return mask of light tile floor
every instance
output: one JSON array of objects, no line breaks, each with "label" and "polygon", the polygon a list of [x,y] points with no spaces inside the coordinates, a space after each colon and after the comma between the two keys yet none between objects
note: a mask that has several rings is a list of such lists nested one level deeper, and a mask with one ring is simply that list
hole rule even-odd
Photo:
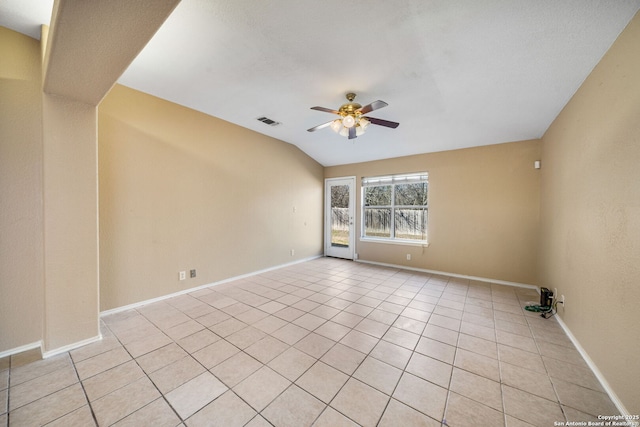
[{"label": "light tile floor", "polygon": [[0,426],[221,426],[464,426],[553,426],[555,422],[596,420],[597,414],[616,414],[616,408],[554,318],[546,319],[522,309],[526,302],[539,300],[535,290],[479,282],[327,258],[322,258],[202,290],[101,318],[103,340],[43,361],[36,350],[0,359]]}]

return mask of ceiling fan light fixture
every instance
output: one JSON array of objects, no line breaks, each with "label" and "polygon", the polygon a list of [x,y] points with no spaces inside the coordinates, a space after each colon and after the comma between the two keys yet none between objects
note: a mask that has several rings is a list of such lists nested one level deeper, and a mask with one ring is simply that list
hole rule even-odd
[{"label": "ceiling fan light fixture", "polygon": [[365,133],[365,132],[367,128],[370,123],[370,121],[365,118],[360,118],[360,119],[357,126],[356,127],[356,136],[360,136]]},{"label": "ceiling fan light fixture", "polygon": [[356,122],[355,118],[351,115],[347,115],[343,117],[342,121],[342,125],[347,128],[349,128],[353,127],[356,123]]},{"label": "ceiling fan light fixture", "polygon": [[344,137],[348,137],[349,139],[353,139],[365,133],[369,125],[373,124],[395,129],[400,123],[364,116],[370,112],[388,106],[386,102],[378,100],[364,106],[354,102],[355,93],[348,93],[346,96],[349,103],[343,104],[338,110],[317,106],[310,108],[313,110],[321,111],[335,114],[341,117],[306,130],[312,132],[329,126],[335,132]]}]

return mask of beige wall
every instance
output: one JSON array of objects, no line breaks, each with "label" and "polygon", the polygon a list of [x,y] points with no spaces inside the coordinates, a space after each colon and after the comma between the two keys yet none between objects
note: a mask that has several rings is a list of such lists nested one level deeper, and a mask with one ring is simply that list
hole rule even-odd
[{"label": "beige wall", "polygon": [[542,224],[541,253],[541,283],[551,288],[556,287],[566,298],[566,310],[560,310],[560,315],[631,414],[640,414],[640,362],[640,310],[637,305],[640,300],[640,54],[640,14],[636,16],[631,22],[544,135],[542,147],[543,155],[541,213]]},{"label": "beige wall", "polygon": [[[157,98],[117,85],[99,106],[100,260],[101,310],[106,310],[322,254],[322,211],[323,167],[294,146]],[[178,281],[178,271],[197,269],[197,278]]]},{"label": "beige wall", "polygon": [[[534,169],[534,161],[540,159],[540,140],[534,140],[420,155],[326,168],[324,177],[357,176],[357,236],[360,236],[360,181],[361,177],[425,171],[429,172],[429,186],[428,247],[376,243],[356,241],[356,250],[361,260],[378,262],[533,285],[537,284],[537,263],[539,216],[539,170]],[[406,260],[407,253],[412,255],[411,261]]]},{"label": "beige wall", "polygon": [[[44,47],[42,122],[43,132],[44,250],[44,320],[43,349],[48,354],[53,354],[99,337],[98,211],[97,128],[97,105],[134,58],[162,24],[179,0],[111,1],[106,4],[91,4],[69,0],[57,0],[54,5],[50,31],[42,29],[47,43]],[[119,30],[114,34],[114,22]]]},{"label": "beige wall", "polygon": [[0,68],[0,197],[2,204],[0,220],[0,352],[39,342],[45,352],[57,349],[98,336],[97,221],[96,107],[41,93],[41,42],[0,27],[0,55],[3,59]]},{"label": "beige wall", "polygon": [[43,347],[45,351],[51,351],[99,336],[98,311],[98,237],[96,107],[63,97],[43,94],[43,156],[44,162],[43,177],[44,199],[44,326]]},{"label": "beige wall", "polygon": [[[163,22],[179,0],[116,1],[102,8],[71,0],[57,0],[54,6],[50,35],[47,26],[42,29],[44,44],[0,27],[0,178],[1,214],[0,221],[0,353],[17,351],[22,346],[40,343],[46,357],[99,337],[98,306],[99,288],[98,266],[97,105],[127,66]],[[114,22],[118,23],[118,35],[113,33]]]},{"label": "beige wall", "polygon": [[42,254],[43,248],[42,233],[43,229],[42,196],[42,102],[40,90],[41,75],[40,43],[33,39],[0,26],[0,342],[1,351],[40,341],[42,334],[43,310],[43,269]]}]

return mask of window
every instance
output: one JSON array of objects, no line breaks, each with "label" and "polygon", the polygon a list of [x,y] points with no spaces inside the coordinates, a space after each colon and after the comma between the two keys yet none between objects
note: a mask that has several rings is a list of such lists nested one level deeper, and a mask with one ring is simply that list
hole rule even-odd
[{"label": "window", "polygon": [[428,189],[428,173],[424,173],[362,178],[362,238],[373,240],[421,243],[427,243]]}]

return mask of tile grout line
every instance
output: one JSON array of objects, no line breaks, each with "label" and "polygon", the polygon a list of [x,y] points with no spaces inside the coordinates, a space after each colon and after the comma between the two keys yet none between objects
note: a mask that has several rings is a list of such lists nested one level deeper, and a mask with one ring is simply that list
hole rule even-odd
[{"label": "tile grout line", "polygon": [[[351,418],[341,412],[337,409],[330,406],[331,402],[333,402],[340,392],[345,386],[350,379],[353,379],[362,383],[380,392],[381,391],[372,386],[361,381],[357,378],[353,377],[353,375],[360,367],[368,357],[372,357],[377,360],[380,360],[370,355],[371,353],[379,343],[392,326],[392,324],[387,327],[383,336],[378,339],[378,341],[369,352],[365,354],[365,356],[362,360],[358,365],[348,377],[349,377],[336,393],[327,405],[327,407],[330,407],[343,415],[348,418],[351,419]],[[381,414],[379,419],[377,420],[376,425],[380,422],[390,402],[393,397],[393,391],[392,391]],[[367,318],[367,316],[365,316],[362,321],[361,321],[352,328],[351,327],[352,332],[358,324],[359,325],[363,320]],[[400,317],[399,313],[394,320],[394,323]],[[394,392],[398,384],[400,379],[398,379],[398,382],[394,388]],[[403,368],[400,378],[402,377],[402,373],[405,373]],[[387,301],[387,299],[381,301],[381,303]],[[389,296],[394,295],[393,293]],[[366,332],[358,331],[364,333]],[[381,361],[383,363],[387,362]],[[409,362],[407,360],[407,365]],[[354,419],[353,421],[357,423]],[[372,335],[366,334],[370,336]],[[385,394],[384,392],[381,393]]]},{"label": "tile grout line", "polygon": [[[306,374],[310,369],[318,363],[321,362],[321,358],[326,354],[340,342],[337,341],[318,358],[312,356],[307,353],[302,351],[303,350],[297,349],[297,350],[315,359],[314,363],[312,364],[299,375],[298,375],[296,379],[292,381],[287,378],[286,379],[291,382],[286,388],[275,397],[260,411],[256,411],[257,415],[255,416],[260,416],[264,419],[268,421],[267,418],[262,415],[262,411],[266,410],[275,400],[287,391],[290,387],[294,385],[299,388],[304,392],[308,394],[326,406],[323,409],[316,417],[312,422],[316,422],[319,417],[326,411],[326,409],[330,407],[330,403],[335,397],[346,383],[338,390],[330,402],[326,403],[303,388],[296,384],[296,381]],[[292,345],[285,343],[285,344],[289,345],[289,348],[295,348],[295,344],[296,344],[308,336],[312,333],[317,329],[328,322],[332,318],[345,311],[341,310],[336,314],[328,319],[324,319],[325,321],[323,323],[312,330],[307,329],[298,325],[295,325],[309,331],[305,336],[301,338]],[[263,366],[265,366],[272,370],[268,365],[268,363],[264,363]],[[300,301],[304,300],[308,300],[308,297],[303,297]],[[280,373],[274,370],[274,372],[279,375],[282,376]],[[292,321],[286,324],[296,324]],[[345,415],[341,413],[341,414],[349,419],[352,419]],[[314,294],[308,295],[311,296],[320,292],[315,292]],[[308,311],[304,313],[309,314],[312,312]],[[287,293],[287,295],[293,295],[293,293]],[[320,306],[325,305],[319,302]],[[287,305],[287,307],[292,307],[292,305]],[[279,356],[277,356],[270,360],[273,360]],[[331,408],[333,409],[340,413],[335,408]],[[280,287],[283,287],[290,284],[287,284]],[[298,317],[298,318],[304,316],[304,314]],[[272,336],[272,334],[268,334],[268,336]],[[259,308],[255,307],[256,309],[260,310]],[[311,285],[314,282],[310,282]],[[332,298],[338,298],[336,296]],[[269,314],[274,316],[275,314]],[[316,302],[311,300],[309,301]],[[312,311],[316,309],[314,308]],[[279,353],[281,354],[285,352]],[[241,399],[243,398],[239,396]],[[307,288],[306,287],[301,289]],[[286,325],[282,326],[285,327]]]},{"label": "tile grout line", "polygon": [[[448,411],[449,405],[449,401],[452,393],[451,386],[453,374],[455,367],[455,362],[458,352],[459,345],[460,341],[460,336],[462,332],[458,329],[457,334],[456,345],[454,351],[451,374],[449,377],[449,381],[447,389],[447,393],[442,418],[440,422],[442,426],[449,426],[446,419]],[[468,287],[465,296],[465,304],[468,292]],[[438,299],[438,303],[442,297],[442,295]],[[444,293],[445,286],[442,293]],[[460,327],[461,330],[461,324]]]},{"label": "tile grout line", "polygon": [[[384,415],[386,409],[393,398],[393,394],[394,394],[401,380],[405,373],[416,376],[410,372],[406,371],[407,368],[416,352],[416,349],[420,340],[424,335],[423,335],[429,323],[428,322],[431,318],[434,312],[429,312],[429,316],[424,322],[424,326],[423,326],[418,339],[414,345],[412,351],[411,355],[405,364],[404,368],[403,368],[399,379],[390,395],[390,398],[387,404],[378,423],[379,423]],[[429,281],[434,275],[430,274],[427,280],[420,288],[411,299],[411,301],[404,307],[407,308],[412,303],[410,302],[416,301],[416,297],[427,285]],[[434,418],[416,408],[413,407],[405,403],[403,404],[432,419]],[[445,408],[443,408],[443,419],[446,409],[446,399],[445,401]],[[442,420],[435,420],[439,422],[442,424]],[[438,300],[439,301],[442,295],[442,291]],[[434,311],[437,304],[437,302],[434,306]],[[446,289],[446,285],[443,289]],[[400,315],[397,316],[400,317]]]},{"label": "tile grout line", "polygon": [[[105,325],[120,345],[127,353],[136,364],[141,370],[145,376],[153,386],[182,423],[185,422],[166,398],[165,394],[160,391],[155,383],[151,379],[146,371],[142,367],[137,360],[130,352],[125,346],[125,345],[111,328],[105,322]],[[122,418],[114,422],[114,424],[124,419],[147,406],[158,399],[154,399],[154,400],[133,411],[132,413],[126,415]],[[136,309],[132,309],[147,320],[151,322],[144,314],[140,312]],[[117,389],[117,391],[131,384],[138,380],[135,380]],[[129,362],[127,361],[120,364],[109,369],[110,370]],[[96,420],[96,425],[98,425],[96,417],[92,408],[92,415],[94,416],[94,420]],[[151,353],[151,351],[138,356],[141,357],[147,354]],[[170,344],[157,348],[163,348]],[[103,396],[95,400],[98,400],[105,396]],[[112,390],[109,394],[114,392]],[[162,331],[164,335],[164,331],[160,330]],[[172,338],[173,343],[174,342]]]},{"label": "tile grout line", "polygon": [[[347,415],[343,413],[337,409],[331,406],[331,404],[340,393],[349,381],[351,379],[360,382],[373,389],[386,395],[387,394],[383,392],[370,385],[365,383],[357,378],[356,379],[353,375],[362,365],[367,358],[367,357],[371,357],[377,360],[380,360],[371,355],[371,353],[375,348],[379,342],[383,340],[382,338],[390,329],[400,316],[400,314],[397,314],[395,320],[394,318],[394,323],[390,324],[385,331],[381,338],[373,337],[379,340],[369,352],[365,354],[365,356],[355,369],[354,369],[352,373],[348,375],[347,374],[348,378],[344,383],[338,390],[327,404],[326,408],[330,407],[334,410],[351,420],[355,422],[357,425],[357,422]],[[376,425],[380,422],[389,404],[393,398],[393,393],[395,390],[403,373],[405,372],[403,367],[400,377],[398,381],[394,387],[394,390],[388,395],[389,397],[381,414],[379,419],[377,420]],[[357,330],[354,328],[358,325],[369,316],[367,315],[368,316],[364,316],[362,320],[351,328],[351,331]],[[372,335],[365,333],[367,332],[357,331],[363,333],[369,336],[373,336]],[[318,415],[319,416],[315,419],[317,420],[322,414],[326,409]],[[381,303],[387,301],[387,299],[383,300],[381,300]],[[405,369],[408,364],[409,360],[408,360],[405,365]],[[378,307],[374,307],[372,311],[376,309]],[[387,363],[383,361],[379,361],[381,362],[386,364]],[[336,342],[336,346],[337,345],[340,342]],[[330,350],[326,351],[323,355],[325,354]],[[388,296],[394,295],[394,293],[393,293]],[[364,296],[368,294],[369,293],[362,295]],[[345,311],[343,310],[342,309],[341,313]],[[351,303],[356,303],[356,301],[355,301]],[[354,349],[354,350],[358,351],[359,350]],[[425,326],[426,328],[426,324],[425,322]],[[335,344],[334,346],[331,348],[335,347]],[[399,289],[399,286],[398,288],[395,289]],[[339,298],[338,296],[335,297]],[[320,359],[317,360],[320,361]],[[424,331],[424,326],[423,329]]]},{"label": "tile grout line", "polygon": [[[76,375],[77,382],[66,386],[39,397],[34,400],[27,402],[16,408],[10,411],[10,400],[11,396],[10,389],[12,388],[11,384],[12,370],[28,365],[34,361],[25,364],[14,368],[12,367],[13,361],[13,355],[11,356],[8,376],[7,399],[7,424],[11,426],[10,419],[10,414],[14,411],[36,402],[40,400],[51,396],[59,392],[70,388],[80,382],[75,365],[68,351],[57,356],[60,357],[65,354],[67,354],[72,367]],[[15,386],[16,387],[27,383],[60,370],[62,369],[56,369],[20,383]],[[77,408],[69,412],[61,415],[54,419],[47,422],[49,423],[61,418],[74,412],[80,408]],[[36,362],[44,359],[37,359]]]},{"label": "tile grout line", "polygon": [[[370,352],[366,354],[364,358],[363,359],[354,370],[352,374],[346,375],[349,377],[348,378],[342,386],[336,392],[329,402],[326,403],[323,401],[298,385],[294,382],[301,378],[306,373],[314,366],[318,363],[321,362],[325,364],[327,363],[321,361],[321,358],[325,355],[338,344],[340,343],[339,341],[335,341],[335,343],[326,351],[318,358],[313,357],[315,356],[308,355],[316,359],[314,363],[301,374],[297,377],[295,381],[292,381],[292,385],[296,385],[298,387],[306,393],[307,393],[325,405],[325,407],[316,417],[312,422],[316,422],[318,418],[322,416],[322,414],[328,409],[326,408],[330,408],[356,423],[357,424],[358,423],[347,415],[341,412],[337,409],[331,406],[331,403],[337,396],[344,387],[349,380],[349,379],[353,379],[358,380],[356,379],[358,378],[353,378],[353,373],[359,368],[366,358]],[[355,313],[346,312],[345,309],[340,310],[340,311],[330,318],[325,320],[322,324],[317,327],[309,332],[309,334],[305,335],[305,337],[312,333],[323,325],[330,321],[333,318],[340,314],[345,312],[350,314],[354,314]],[[363,316],[363,319],[357,324],[350,328],[352,332],[353,331],[355,330],[355,326],[356,326],[365,319],[366,319],[366,316]],[[271,403],[277,399],[277,397],[276,396],[263,410],[267,408]],[[356,303],[356,301],[349,301],[351,304],[345,308],[349,307],[352,304]],[[280,395],[286,391],[291,386],[290,384]],[[339,298],[339,294],[331,298]],[[304,337],[299,340],[296,343],[304,339]],[[295,344],[290,346],[291,347],[295,347]],[[321,306],[325,304],[321,303],[320,303]],[[363,333],[365,332],[357,331]],[[340,372],[344,373],[345,372],[339,371]],[[307,298],[302,298],[305,299],[309,299]],[[348,333],[344,335],[346,336]],[[370,336],[372,335],[366,334]],[[341,282],[336,282],[339,283]],[[320,292],[315,292],[318,293]],[[347,301],[349,300],[344,300]],[[309,313],[311,312],[306,312]],[[289,322],[292,323],[294,322]]]},{"label": "tile grout line", "polygon": [[556,400],[557,401],[553,403],[557,403],[565,419],[565,422],[569,421],[568,416],[561,402],[559,394],[558,395],[556,384],[551,379],[551,375],[545,362],[542,356],[542,352],[539,344],[537,339],[536,339],[535,335],[531,329],[532,325],[527,318],[527,324],[531,333],[532,338],[542,361],[545,372],[550,383],[552,387]]},{"label": "tile grout line", "polygon": [[[138,363],[136,358],[132,358],[136,362],[142,371],[149,380],[160,394],[163,399],[175,414],[182,423],[186,423],[186,419],[183,419],[182,417],[168,400],[165,394],[169,394],[171,392],[164,393],[160,390],[153,380],[150,378],[148,373]],[[215,378],[227,387],[227,390],[211,401],[213,402],[219,397],[226,393],[227,391],[231,391],[232,389],[226,385],[223,381],[218,378],[204,365],[197,358],[193,356],[193,354],[179,344],[174,338],[168,337],[175,344],[188,354],[184,357],[190,357],[194,360],[207,372],[211,374]],[[152,323],[166,336],[166,332],[151,320],[146,317],[143,313],[139,313],[146,319]],[[175,390],[185,384],[202,374],[200,374],[193,378],[192,378],[177,386],[171,391]],[[144,354],[139,356],[140,358],[144,355],[149,354],[161,348],[171,345],[170,343],[157,349],[148,352]],[[187,419],[195,415],[195,414],[199,412],[207,406],[210,402],[189,416]],[[205,326],[201,323],[197,321],[197,319],[192,318],[186,314],[186,316],[203,326],[207,330],[211,330]],[[219,336],[221,340],[223,340],[238,349],[238,347],[229,342],[223,337]],[[206,302],[196,298],[203,303],[215,308]],[[234,356],[230,356],[229,358],[223,360],[219,364],[223,362]],[[182,313],[184,314],[181,309],[177,309]],[[215,332],[211,331],[213,333],[218,336]],[[235,392],[236,396],[240,397]],[[242,351],[241,349],[238,350]],[[124,348],[124,343],[123,346]],[[207,346],[203,347],[204,348]],[[161,369],[163,368],[158,368]]]},{"label": "tile grout line", "polygon": [[[316,358],[316,361],[308,368],[301,374],[299,375],[295,381],[294,381],[291,381],[291,385],[288,386],[287,389],[286,389],[273,399],[263,410],[265,409],[272,403],[292,385],[296,385],[297,387],[302,389],[305,393],[307,393],[324,404],[326,405],[322,412],[316,417],[316,419],[321,416],[324,411],[325,411],[327,407],[330,407],[334,410],[340,413],[346,417],[350,419],[352,419],[335,408],[331,407],[331,402],[333,401],[344,387],[349,380],[350,379],[354,378],[352,379],[359,381],[359,382],[361,381],[354,377],[353,377],[353,373],[349,375],[347,380],[338,390],[329,402],[325,404],[323,401],[314,396],[306,390],[305,390],[295,383],[299,379],[314,366],[319,362],[326,363],[321,361],[322,356],[323,356],[327,353],[339,343],[339,341],[336,341],[332,346],[331,348],[330,348],[322,354],[320,358]],[[320,325],[314,329],[309,332],[310,333],[306,335],[308,336],[311,332],[312,333],[323,325],[330,321],[333,318],[339,314],[343,312],[345,312],[344,308],[343,310],[341,310],[329,319],[325,319],[325,322],[324,322]],[[373,350],[372,348],[365,356],[362,361],[361,361],[353,372],[355,373],[357,370],[362,364],[366,358],[367,357],[368,357]],[[385,329],[385,334],[391,328],[393,324],[389,325],[388,325],[386,331]],[[355,326],[357,326],[357,324],[352,327],[351,329],[352,331],[355,330]],[[378,390],[365,383],[362,383],[376,390]],[[379,340],[378,341],[382,340],[382,336],[381,338],[373,337]],[[389,399],[390,400],[386,403],[388,404],[392,397],[390,394]],[[398,315],[400,314],[396,315],[396,319],[393,321],[397,320],[398,317],[401,317]],[[360,322],[368,317],[366,315]],[[357,302],[355,301],[350,301],[352,304]],[[364,296],[368,294],[369,292],[366,294],[362,294],[362,296]],[[372,311],[376,309],[376,307],[373,307]],[[359,332],[367,334],[366,333],[366,332],[358,331]],[[289,347],[294,347],[295,345],[296,344],[292,345]],[[298,342],[302,340],[305,338],[301,338]],[[339,298],[336,294],[335,298]],[[381,300],[381,302],[387,301],[385,300]],[[320,305],[325,305],[321,303],[320,303]],[[302,298],[305,299],[309,299],[307,298]],[[370,336],[372,335],[366,334]],[[314,357],[315,358],[316,357],[312,356],[310,357]],[[320,292],[315,292],[318,293]],[[389,294],[392,295],[394,294]],[[309,313],[311,312],[306,312]],[[426,328],[426,323],[425,326]]]},{"label": "tile grout line", "polygon": [[10,356],[9,357],[9,365],[7,383],[7,417],[7,426],[11,425],[10,424],[11,414],[10,406],[11,402],[11,391],[10,393],[11,387],[11,379],[13,360],[13,355],[12,355]]},{"label": "tile grout line", "polygon": [[[496,341],[496,353],[498,362],[499,376],[500,380],[499,382],[501,398],[502,410],[502,415],[504,426],[508,426],[508,423],[505,399],[504,386],[503,376],[502,369],[502,363],[499,350],[498,343],[498,338],[497,327],[494,327],[494,337]],[[492,294],[492,302],[493,320],[495,325],[496,318],[495,315],[495,309],[493,303],[493,290],[491,290]],[[518,299],[519,305],[520,303]]]},{"label": "tile grout line", "polygon": [[85,398],[91,414],[93,420],[96,426],[99,426],[95,412],[91,401],[90,401],[85,389],[83,381],[81,380],[77,370],[76,364],[71,355],[71,352],[68,352],[68,356],[72,364],[75,373]]}]

